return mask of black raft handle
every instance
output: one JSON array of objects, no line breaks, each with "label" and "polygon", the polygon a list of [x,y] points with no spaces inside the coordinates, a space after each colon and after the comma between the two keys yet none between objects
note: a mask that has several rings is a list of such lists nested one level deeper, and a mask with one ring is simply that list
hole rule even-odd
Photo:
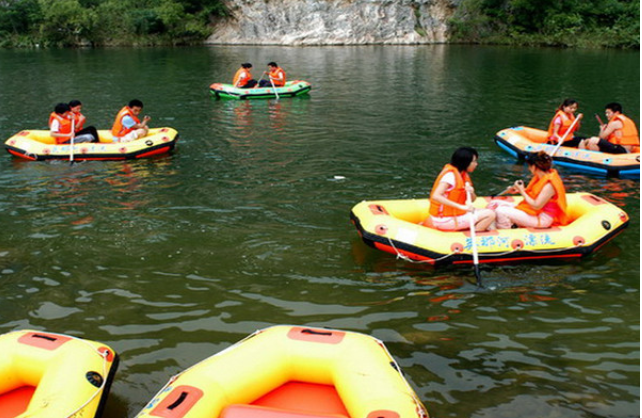
[{"label": "black raft handle", "polygon": [[330,336],[332,335],[332,332],[316,331],[317,330],[308,329],[304,329],[300,332],[302,333],[315,335]]},{"label": "black raft handle", "polygon": [[182,402],[184,402],[188,395],[188,392],[182,391],[177,400],[167,407],[168,410],[172,410],[179,406]]}]

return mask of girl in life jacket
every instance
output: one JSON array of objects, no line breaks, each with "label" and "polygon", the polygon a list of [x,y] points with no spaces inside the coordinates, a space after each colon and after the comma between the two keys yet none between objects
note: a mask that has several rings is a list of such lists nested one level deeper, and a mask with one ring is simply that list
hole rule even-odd
[{"label": "girl in life jacket", "polygon": [[[476,231],[484,231],[490,228],[495,218],[494,210],[487,209],[474,209],[472,203],[476,198],[470,174],[478,167],[478,153],[474,148],[466,147],[461,147],[453,153],[450,164],[446,164],[435,181],[430,196],[430,216],[423,222],[424,226],[432,227],[442,230],[450,231],[465,230],[470,228],[471,212]],[[467,193],[471,194],[471,201],[467,201]]]},{"label": "girl in life jacket", "polygon": [[546,228],[556,225],[566,225],[570,222],[567,213],[566,194],[564,185],[557,171],[552,168],[552,159],[544,150],[536,154],[528,156],[526,160],[529,170],[533,176],[526,188],[522,180],[518,180],[507,191],[513,194],[518,193],[524,197],[523,201],[516,205],[506,201],[493,201],[489,207],[496,207],[496,225],[498,229],[508,229],[514,227]]},{"label": "girl in life jacket", "polygon": [[81,113],[82,107],[82,103],[78,100],[71,100],[69,103],[71,114],[74,119],[74,125],[76,138],[76,142],[78,142],[79,137],[87,135],[91,136],[92,139],[88,142],[99,142],[99,136],[96,128],[92,126],[85,127],[86,117]]},{"label": "girl in life jacket", "polygon": [[569,98],[564,100],[557,110],[548,127],[548,143],[557,145],[564,137],[563,147],[577,147],[585,137],[580,137],[575,135],[579,128],[580,122],[576,123],[571,132],[568,132],[576,118],[581,116],[581,114],[576,116],[575,113],[578,109],[579,105],[577,101]]}]

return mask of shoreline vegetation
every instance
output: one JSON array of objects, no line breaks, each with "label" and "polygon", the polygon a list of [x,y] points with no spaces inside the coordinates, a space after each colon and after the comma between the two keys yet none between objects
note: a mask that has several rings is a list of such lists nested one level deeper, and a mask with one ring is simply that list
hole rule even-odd
[{"label": "shoreline vegetation", "polygon": [[[183,46],[204,45],[218,23],[232,16],[222,0],[0,0],[0,48],[33,48],[141,46]],[[569,48],[599,48],[640,49],[640,1],[617,0],[461,0],[449,22],[449,44],[465,44],[556,47]]]}]

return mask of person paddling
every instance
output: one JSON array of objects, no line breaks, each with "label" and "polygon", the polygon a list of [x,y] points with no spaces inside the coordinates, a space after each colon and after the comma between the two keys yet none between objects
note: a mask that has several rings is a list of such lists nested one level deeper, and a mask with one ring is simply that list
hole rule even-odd
[{"label": "person paddling", "polygon": [[243,63],[236,73],[233,80],[233,85],[234,87],[246,89],[247,88],[254,88],[258,84],[256,80],[253,79],[250,69],[252,68],[252,63]]},{"label": "person paddling", "polygon": [[260,80],[259,87],[281,87],[285,86],[286,82],[286,75],[285,71],[274,62],[267,63],[269,71],[264,72],[264,74],[267,74],[269,79],[267,80]]},{"label": "person paddling", "polygon": [[574,124],[574,120],[581,118],[582,114],[575,115],[579,105],[577,101],[569,98],[564,100],[557,110],[548,127],[548,143],[550,144],[557,145],[564,137],[563,147],[577,147],[584,138],[575,135],[580,126],[579,122]]},{"label": "person paddling", "polygon": [[495,213],[488,209],[473,209],[473,202],[477,199],[470,175],[478,167],[478,153],[474,148],[466,147],[460,147],[453,153],[450,163],[445,165],[435,181],[430,196],[430,215],[422,225],[448,231],[456,231],[469,229],[471,222],[470,211],[477,231],[484,231],[490,228],[495,218]]}]

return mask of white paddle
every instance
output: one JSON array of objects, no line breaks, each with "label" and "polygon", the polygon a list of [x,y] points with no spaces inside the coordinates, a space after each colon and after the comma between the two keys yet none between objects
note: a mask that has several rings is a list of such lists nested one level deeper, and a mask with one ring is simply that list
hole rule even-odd
[{"label": "white paddle", "polygon": [[277,101],[279,98],[279,96],[273,81],[271,77],[268,74],[268,78],[269,78],[275,94]]},{"label": "white paddle", "polygon": [[70,151],[70,159],[69,157],[70,164],[73,164],[74,158],[74,148],[75,128],[75,118],[72,114],[71,124],[71,128]]},{"label": "white paddle", "polygon": [[583,114],[579,114],[575,119],[569,128],[565,133],[564,135],[559,141],[549,156],[553,157],[556,153],[565,140],[568,135],[568,134],[572,132],[574,127],[577,123],[583,116]]},{"label": "white paddle", "polygon": [[[478,287],[482,287],[482,282],[479,267],[478,251],[477,249],[475,229],[475,222],[473,212],[468,212],[469,216],[470,230],[472,245],[473,257],[474,269],[476,278],[476,282]],[[472,204],[471,192],[467,190],[467,201],[466,199],[467,204]],[[467,182],[467,187],[469,184]]]}]

